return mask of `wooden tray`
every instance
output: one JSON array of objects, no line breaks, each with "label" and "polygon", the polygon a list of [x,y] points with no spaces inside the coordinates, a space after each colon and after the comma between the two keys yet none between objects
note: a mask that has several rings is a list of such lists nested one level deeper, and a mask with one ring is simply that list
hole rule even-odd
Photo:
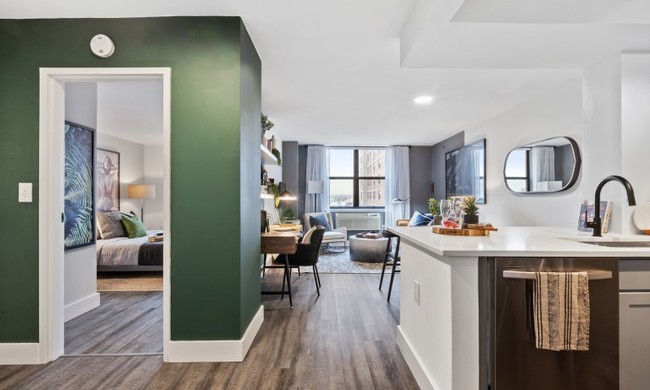
[{"label": "wooden tray", "polygon": [[433,233],[448,235],[463,236],[488,236],[490,233],[490,231],[497,231],[498,229],[491,227],[484,227],[470,228],[456,229],[440,227],[433,227],[432,229]]}]

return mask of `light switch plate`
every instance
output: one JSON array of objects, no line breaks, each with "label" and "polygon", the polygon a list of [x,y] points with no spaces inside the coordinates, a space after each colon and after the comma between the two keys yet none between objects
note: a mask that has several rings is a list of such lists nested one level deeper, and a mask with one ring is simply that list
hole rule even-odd
[{"label": "light switch plate", "polygon": [[19,183],[18,196],[18,201],[21,202],[26,202],[31,203],[32,201],[32,183]]}]

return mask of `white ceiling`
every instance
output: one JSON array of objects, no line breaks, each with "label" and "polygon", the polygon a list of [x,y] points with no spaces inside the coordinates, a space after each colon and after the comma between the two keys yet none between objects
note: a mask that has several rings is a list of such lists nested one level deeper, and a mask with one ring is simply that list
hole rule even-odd
[{"label": "white ceiling", "polygon": [[[469,126],[511,108],[560,84],[580,77],[582,68],[625,50],[650,50],[650,0],[332,0],[325,2],[298,0],[183,0],[113,0],[110,5],[84,0],[2,0],[0,18],[119,17],[181,15],[237,15],[243,18],[263,62],[262,107],[283,140],[340,145],[432,144]],[[415,106],[411,99],[420,94],[433,94],[436,100],[429,106]]]}]

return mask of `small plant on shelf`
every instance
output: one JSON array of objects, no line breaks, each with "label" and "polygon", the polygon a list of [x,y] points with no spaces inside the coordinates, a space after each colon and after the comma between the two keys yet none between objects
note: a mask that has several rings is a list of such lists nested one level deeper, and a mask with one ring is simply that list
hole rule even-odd
[{"label": "small plant on shelf", "polygon": [[278,185],[274,183],[269,183],[267,187],[267,193],[275,195],[274,196],[274,205],[277,209],[280,203],[280,198],[279,200],[280,193]]},{"label": "small plant on shelf", "polygon": [[274,148],[273,148],[271,152],[275,157],[276,157],[278,165],[281,165],[281,153],[278,149]]},{"label": "small plant on shelf", "polygon": [[261,116],[261,127],[263,131],[263,134],[272,129],[274,125],[274,123],[269,120],[267,116],[262,113]]}]

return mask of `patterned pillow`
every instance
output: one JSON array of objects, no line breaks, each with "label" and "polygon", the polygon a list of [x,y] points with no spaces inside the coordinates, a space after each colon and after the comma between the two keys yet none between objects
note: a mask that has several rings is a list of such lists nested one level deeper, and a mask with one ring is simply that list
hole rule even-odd
[{"label": "patterned pillow", "polygon": [[147,235],[146,229],[143,224],[140,220],[136,215],[131,215],[133,216],[122,214],[121,219],[126,231],[129,238],[143,237]]},{"label": "patterned pillow", "polygon": [[420,213],[420,212],[416,211],[409,222],[408,226],[426,226],[431,222],[432,218]]},{"label": "patterned pillow", "polygon": [[327,215],[325,214],[320,214],[313,216],[309,216],[309,218],[310,226],[314,227],[319,225],[324,227],[326,232],[331,230],[331,228],[328,222]]},{"label": "patterned pillow", "polygon": [[110,212],[98,212],[97,219],[98,229],[102,239],[109,239],[117,237],[123,237],[127,236],[126,232],[122,224],[119,211],[114,211]]}]

